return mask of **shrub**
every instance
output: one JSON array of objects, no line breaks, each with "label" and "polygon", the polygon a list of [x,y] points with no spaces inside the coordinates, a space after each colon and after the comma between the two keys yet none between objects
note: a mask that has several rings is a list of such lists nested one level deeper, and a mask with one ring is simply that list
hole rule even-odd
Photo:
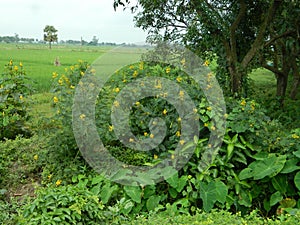
[{"label": "shrub", "polygon": [[19,134],[26,135],[28,136],[30,132],[25,128],[25,123],[28,119],[28,114],[27,110],[28,102],[26,99],[32,92],[32,87],[30,86],[29,79],[27,76],[22,63],[15,65],[11,59],[7,65],[5,65],[5,69],[0,78],[0,139],[2,140],[5,138],[11,139],[15,138]]}]

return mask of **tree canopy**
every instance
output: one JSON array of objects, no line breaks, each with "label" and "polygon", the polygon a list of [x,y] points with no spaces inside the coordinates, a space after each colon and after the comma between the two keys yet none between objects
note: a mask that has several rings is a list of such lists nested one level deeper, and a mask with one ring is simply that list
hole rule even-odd
[{"label": "tree canopy", "polygon": [[53,42],[57,42],[58,38],[56,32],[58,31],[53,27],[55,26],[46,25],[44,29],[44,41],[49,42],[49,47],[51,50],[51,43]]},{"label": "tree canopy", "polygon": [[182,43],[199,55],[208,58],[213,53],[217,55],[218,59],[218,78],[229,86],[232,93],[242,93],[248,72],[252,69],[266,64],[261,62],[271,60],[270,56],[267,60],[258,60],[259,55],[263,58],[261,52],[264,51],[274,54],[274,44],[283,38],[292,39],[296,49],[299,52],[299,17],[299,0],[228,0],[204,0],[200,1],[196,0],[157,0],[153,1],[141,0],[134,4],[128,0],[114,0],[114,7],[122,6],[125,8],[130,8],[135,15],[135,21],[137,26],[149,32],[148,41],[153,42],[159,39]]}]

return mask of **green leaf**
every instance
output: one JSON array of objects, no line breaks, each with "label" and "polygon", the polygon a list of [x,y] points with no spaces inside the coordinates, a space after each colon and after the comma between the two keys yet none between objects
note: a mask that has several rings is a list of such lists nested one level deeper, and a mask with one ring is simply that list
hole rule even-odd
[{"label": "green leaf", "polygon": [[109,200],[113,192],[119,188],[115,185],[112,187],[111,186],[109,183],[107,184],[103,187],[101,192],[100,195],[101,199],[103,203],[104,204],[108,203]]},{"label": "green leaf", "polygon": [[240,202],[238,203],[247,207],[251,207],[252,205],[252,197],[250,192],[248,191],[246,191],[242,189],[240,192],[240,200],[237,202]]},{"label": "green leaf", "polygon": [[152,196],[147,200],[146,205],[148,211],[154,210],[158,205],[160,200],[160,196],[155,195],[153,196]]},{"label": "green leaf", "polygon": [[273,177],[271,181],[273,186],[275,189],[276,190],[283,194],[287,192],[288,183],[286,175],[278,174],[280,175],[278,175],[274,177]]},{"label": "green leaf", "polygon": [[206,212],[209,212],[213,207],[217,199],[216,195],[215,184],[214,182],[210,182],[209,184],[205,184],[204,182],[200,182],[200,198],[202,199],[203,203],[203,207]]},{"label": "green leaf", "polygon": [[293,153],[296,157],[300,158],[300,149],[294,152]]},{"label": "green leaf", "polygon": [[262,159],[264,160],[255,161],[249,165],[249,169],[250,167],[253,171],[252,173],[255,180],[261,179],[267,176],[272,177],[279,173],[283,168],[285,164],[286,160],[286,156],[284,155],[278,156],[277,158],[274,154],[270,154],[268,158]]},{"label": "green leaf", "polygon": [[294,178],[294,180],[295,184],[299,191],[300,189],[300,171],[298,172],[297,173]]},{"label": "green leaf", "polygon": [[273,193],[270,198],[270,206],[273,206],[282,200],[283,198],[282,194],[278,191],[274,193]]},{"label": "green leaf", "polygon": [[216,198],[216,200],[223,204],[225,203],[227,194],[228,194],[228,188],[223,182],[219,181],[218,181],[216,182],[215,182]]},{"label": "green leaf", "polygon": [[178,185],[179,178],[178,177],[178,173],[175,174],[171,177],[167,179],[166,180],[169,185],[170,183],[170,186],[176,189]]},{"label": "green leaf", "polygon": [[299,161],[299,159],[289,159],[291,160],[287,160],[284,167],[280,173],[290,173],[300,169],[300,166],[297,166],[297,164]]},{"label": "green leaf", "polygon": [[137,203],[141,203],[142,191],[142,189],[138,186],[124,186],[125,193],[134,201]]},{"label": "green leaf", "polygon": [[240,180],[242,180],[253,177],[253,170],[250,168],[246,168],[242,170],[238,176]]}]

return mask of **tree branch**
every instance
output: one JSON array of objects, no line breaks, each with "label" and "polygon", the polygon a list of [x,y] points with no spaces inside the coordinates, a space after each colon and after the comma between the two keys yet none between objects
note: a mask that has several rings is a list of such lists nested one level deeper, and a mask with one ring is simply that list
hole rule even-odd
[{"label": "tree branch", "polygon": [[278,0],[274,0],[271,4],[266,14],[265,13],[265,18],[263,22],[260,27],[258,34],[254,42],[251,47],[251,48],[245,56],[243,60],[242,61],[241,66],[244,68],[246,68],[257,52],[262,46],[263,42],[263,40],[267,27],[269,24],[273,16],[276,9],[279,5],[282,2]]},{"label": "tree branch", "polygon": [[277,40],[283,37],[289,36],[290,35],[296,32],[292,30],[289,30],[285,32],[276,36],[271,38],[268,42],[265,43],[264,47],[267,47],[272,44]]},{"label": "tree branch", "polygon": [[235,61],[237,61],[236,41],[236,38],[235,33],[238,27],[238,26],[245,15],[246,11],[246,4],[244,0],[240,0],[240,8],[239,13],[235,20],[230,27],[230,42],[231,50],[234,62]]}]

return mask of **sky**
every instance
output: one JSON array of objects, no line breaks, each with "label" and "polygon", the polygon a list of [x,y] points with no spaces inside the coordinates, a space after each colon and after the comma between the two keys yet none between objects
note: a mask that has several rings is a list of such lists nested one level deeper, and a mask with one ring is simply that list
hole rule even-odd
[{"label": "sky", "polygon": [[113,8],[113,0],[0,0],[0,36],[13,36],[17,34],[21,37],[43,39],[43,30],[46,25],[53,25],[58,31],[58,40],[80,40],[82,36],[84,41],[91,41],[94,35],[98,37],[100,42],[127,43],[135,43],[144,42],[146,38],[146,33],[140,28],[134,26],[133,16],[129,10],[124,11],[121,7],[115,12]]}]

